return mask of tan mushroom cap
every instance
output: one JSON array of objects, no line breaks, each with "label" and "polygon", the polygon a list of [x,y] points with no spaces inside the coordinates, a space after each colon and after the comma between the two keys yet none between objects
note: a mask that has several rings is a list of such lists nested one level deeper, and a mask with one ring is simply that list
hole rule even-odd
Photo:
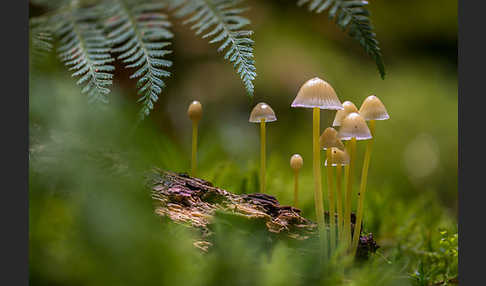
[{"label": "tan mushroom cap", "polygon": [[[339,164],[343,166],[346,165],[348,165],[350,160],[349,156],[346,152],[334,147],[332,148],[331,149],[331,166],[337,166],[337,164]],[[327,158],[326,161],[324,163],[325,166],[328,166]]]},{"label": "tan mushroom cap", "polygon": [[366,122],[360,114],[353,112],[346,116],[343,120],[340,129],[338,133],[338,137],[342,140],[351,140],[354,136],[358,140],[364,140],[371,139],[372,136]]},{"label": "tan mushroom cap", "polygon": [[369,95],[363,102],[360,108],[359,112],[362,117],[366,120],[386,120],[390,118],[388,113],[384,105],[378,97],[374,95]]},{"label": "tan mushroom cap", "polygon": [[319,139],[319,143],[321,148],[325,150],[329,148],[336,147],[342,149],[344,148],[344,144],[341,141],[338,136],[338,132],[333,128],[331,127],[327,127],[321,135]]},{"label": "tan mushroom cap", "polygon": [[305,82],[301,87],[296,97],[292,103],[290,107],[297,107],[312,108],[317,107],[321,109],[335,110],[339,110],[344,109],[336,94],[332,86],[325,81],[319,78],[315,77]]},{"label": "tan mushroom cap", "polygon": [[293,170],[298,170],[302,168],[303,164],[303,158],[298,154],[294,154],[293,156],[292,154],[290,161],[290,165]]},{"label": "tan mushroom cap", "polygon": [[272,108],[267,104],[263,102],[260,102],[255,106],[251,112],[249,120],[249,122],[256,123],[260,123],[262,118],[266,122],[272,122],[277,120],[276,116]]},{"label": "tan mushroom cap", "polygon": [[200,102],[198,101],[193,101],[189,106],[187,112],[188,115],[192,121],[198,121],[201,119],[202,115],[202,106]]},{"label": "tan mushroom cap", "polygon": [[350,101],[346,101],[342,103],[342,104],[344,108],[343,110],[338,110],[336,113],[335,118],[333,122],[332,126],[340,126],[343,119],[349,114],[353,112],[358,112],[358,110],[354,103]]}]

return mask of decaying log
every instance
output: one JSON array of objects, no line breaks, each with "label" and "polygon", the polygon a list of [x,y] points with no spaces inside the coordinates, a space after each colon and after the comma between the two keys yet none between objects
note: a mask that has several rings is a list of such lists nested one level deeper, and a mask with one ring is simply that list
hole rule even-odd
[{"label": "decaying log", "polygon": [[[187,224],[201,230],[201,240],[194,243],[195,246],[206,252],[211,245],[207,238],[212,234],[209,228],[214,213],[218,210],[228,212],[245,217],[249,219],[260,220],[264,223],[269,233],[295,240],[305,240],[317,236],[317,224],[300,215],[301,211],[296,207],[280,205],[277,199],[270,195],[258,193],[237,195],[216,187],[209,182],[199,178],[191,177],[184,173],[179,174],[158,169],[154,169],[148,178],[148,182],[155,204],[155,210],[156,214],[167,217],[176,222]],[[361,258],[367,258],[370,253],[374,253],[378,247],[371,234],[364,235],[361,233],[357,256]],[[355,218],[353,213],[352,220],[352,229],[354,229]]]}]

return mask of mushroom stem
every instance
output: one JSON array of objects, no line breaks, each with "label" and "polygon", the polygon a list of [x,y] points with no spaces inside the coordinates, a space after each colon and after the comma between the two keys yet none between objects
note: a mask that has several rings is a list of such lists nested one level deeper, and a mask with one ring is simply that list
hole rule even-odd
[{"label": "mushroom stem", "polygon": [[356,220],[355,229],[353,237],[352,246],[353,253],[355,253],[357,249],[360,234],[361,230],[361,226],[363,215],[363,208],[366,190],[367,180],[368,173],[372,150],[373,143],[375,134],[375,120],[369,120],[369,128],[371,133],[373,137],[368,140],[366,148],[363,166],[362,170],[360,186],[360,190],[358,195],[359,199],[358,203]]},{"label": "mushroom stem", "polygon": [[337,210],[338,222],[337,229],[338,237],[338,241],[342,241],[342,231],[343,223],[342,194],[342,167],[340,163],[337,163],[336,172],[336,181],[337,201],[336,199],[337,205]]},{"label": "mushroom stem", "polygon": [[297,209],[298,207],[298,180],[299,170],[294,170],[294,205]]},{"label": "mushroom stem", "polygon": [[323,205],[321,183],[321,175],[320,152],[319,136],[320,126],[320,110],[318,107],[314,107],[313,110],[313,160],[314,182],[314,190],[315,204],[316,218],[320,232],[321,249],[325,251],[328,249],[324,244],[326,240],[324,236],[325,234],[324,212]]},{"label": "mushroom stem", "polygon": [[347,174],[347,187],[346,196],[345,215],[344,222],[345,234],[344,239],[346,245],[350,245],[351,241],[351,216],[352,194],[352,182],[354,167],[355,156],[356,150],[356,137],[352,137],[350,141],[348,146],[349,150],[350,161]]},{"label": "mushroom stem", "polygon": [[266,158],[266,128],[265,130],[266,123],[264,118],[263,117],[260,121],[261,132],[260,136],[261,142],[261,157],[260,180],[260,191],[261,193],[265,193],[265,178]]},{"label": "mushroom stem", "polygon": [[191,175],[192,177],[196,176],[197,164],[197,147],[198,127],[198,122],[197,120],[193,120],[192,125],[192,150],[191,169]]},{"label": "mushroom stem", "polygon": [[328,189],[329,209],[330,232],[330,247],[331,253],[333,253],[335,248],[336,241],[335,214],[335,205],[334,194],[332,184],[332,174],[333,176],[332,167],[331,148],[327,148],[326,153],[327,161],[327,165],[326,169],[327,173],[327,185]]}]

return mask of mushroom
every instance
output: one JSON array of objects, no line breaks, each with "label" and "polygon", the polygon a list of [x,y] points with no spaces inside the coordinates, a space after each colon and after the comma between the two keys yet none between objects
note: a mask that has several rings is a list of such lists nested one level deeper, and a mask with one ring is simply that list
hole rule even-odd
[{"label": "mushroom", "polygon": [[343,119],[338,135],[341,140],[351,140],[347,146],[350,157],[350,161],[347,173],[347,186],[345,207],[344,220],[344,240],[347,244],[351,242],[351,204],[352,186],[352,182],[354,167],[354,163],[356,155],[356,140],[367,140],[372,138],[370,131],[364,119],[357,113],[354,112],[349,114]]},{"label": "mushroom", "polygon": [[321,188],[321,172],[319,144],[320,122],[320,109],[337,110],[343,109],[342,105],[337,96],[332,86],[322,79],[315,77],[305,82],[301,87],[296,97],[290,106],[293,107],[313,108],[313,154],[314,188],[315,205],[317,222],[320,230],[324,231],[324,213]]},{"label": "mushroom", "polygon": [[[333,127],[327,127],[324,131],[320,137],[320,147],[326,151],[326,156],[327,160],[331,160],[332,152],[332,148],[336,148],[343,149],[344,147],[343,143],[338,137],[338,133]],[[326,168],[327,172],[327,180],[328,194],[329,206],[330,228],[330,238],[331,242],[330,244],[331,252],[333,252],[335,245],[335,232],[336,234],[334,217],[335,211],[335,205],[334,194],[332,184],[332,179],[333,175],[331,165]]]},{"label": "mushroom", "polygon": [[249,122],[256,123],[260,123],[261,139],[260,137],[261,143],[261,157],[260,180],[260,192],[263,193],[265,192],[265,179],[266,157],[266,141],[265,136],[266,138],[265,122],[272,122],[277,120],[277,119],[273,110],[269,105],[263,102],[259,102],[252,110],[250,115]]},{"label": "mushroom", "polygon": [[337,208],[338,222],[337,227],[338,241],[343,239],[343,211],[342,188],[342,166],[345,166],[349,164],[349,156],[346,152],[332,146],[331,151],[331,160],[327,159],[325,162],[325,166],[329,167],[332,166],[336,166],[336,185],[337,197],[336,201],[337,205],[336,210]]},{"label": "mushroom", "polygon": [[197,147],[198,127],[198,123],[200,120],[202,116],[202,106],[200,102],[198,101],[193,101],[189,106],[187,112],[188,115],[192,122],[192,147],[191,172],[191,176],[195,176],[196,175],[197,163]]},{"label": "mushroom", "polygon": [[299,170],[302,168],[303,164],[303,158],[298,154],[294,154],[293,156],[292,154],[290,161],[290,165],[294,172],[294,205],[297,209],[298,205],[298,178]]},{"label": "mushroom", "polygon": [[358,112],[358,110],[356,106],[350,101],[344,101],[343,104],[342,103],[344,109],[342,110],[338,110],[336,113],[332,126],[341,126],[341,123],[344,118],[349,114],[353,112]]},{"label": "mushroom", "polygon": [[369,95],[363,102],[360,108],[359,112],[362,117],[366,120],[368,121],[383,120],[387,120],[390,118],[388,113],[384,105],[378,97],[374,95]]},{"label": "mushroom", "polygon": [[[373,142],[373,138],[367,142],[361,177],[358,205],[357,210],[356,225],[356,229],[353,236],[352,245],[353,249],[356,251],[358,244],[359,234],[361,230],[361,225],[363,214],[363,208],[366,190],[368,173],[372,150]],[[390,117],[384,105],[379,98],[374,95],[370,95],[365,99],[360,108],[360,114],[365,120],[369,121],[369,128],[372,135],[375,136],[375,120],[388,120]]]},{"label": "mushroom", "polygon": [[344,149],[344,145],[338,136],[338,132],[332,127],[327,127],[321,135],[319,139],[320,147],[324,150],[334,147],[341,149],[341,150]]}]

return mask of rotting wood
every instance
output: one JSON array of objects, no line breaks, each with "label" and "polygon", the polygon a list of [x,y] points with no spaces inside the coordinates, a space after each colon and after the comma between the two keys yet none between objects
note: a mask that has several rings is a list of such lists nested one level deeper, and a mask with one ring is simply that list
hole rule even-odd
[{"label": "rotting wood", "polygon": [[[208,238],[211,234],[209,227],[214,212],[218,210],[228,212],[251,219],[263,221],[269,233],[295,240],[304,240],[317,236],[317,224],[302,216],[300,209],[290,206],[281,205],[276,198],[270,195],[258,193],[238,195],[212,185],[212,183],[199,178],[195,178],[183,173],[177,173],[155,169],[148,177],[148,184],[152,192],[152,197],[155,202],[155,213],[167,217],[176,222],[186,224],[201,230],[201,240],[195,241],[194,246],[207,252],[211,245]],[[365,235],[360,235],[357,257],[365,259],[379,247],[374,240],[372,233]],[[351,223],[354,230],[355,216],[352,214]],[[330,218],[326,212],[326,222]]]}]

